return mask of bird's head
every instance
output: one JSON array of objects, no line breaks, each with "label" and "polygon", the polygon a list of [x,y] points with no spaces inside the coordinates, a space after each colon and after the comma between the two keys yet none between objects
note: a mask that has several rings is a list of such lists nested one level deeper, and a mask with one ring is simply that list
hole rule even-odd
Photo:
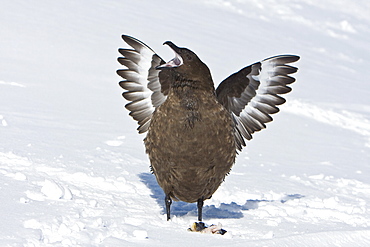
[{"label": "bird's head", "polygon": [[175,57],[171,60],[166,63],[157,66],[157,69],[162,70],[172,70],[174,75],[178,77],[177,80],[185,80],[190,81],[195,84],[194,86],[200,87],[209,86],[211,83],[213,85],[211,74],[208,68],[199,58],[194,52],[186,48],[182,48],[177,46],[171,41],[167,41],[163,44],[168,46],[175,52]]}]

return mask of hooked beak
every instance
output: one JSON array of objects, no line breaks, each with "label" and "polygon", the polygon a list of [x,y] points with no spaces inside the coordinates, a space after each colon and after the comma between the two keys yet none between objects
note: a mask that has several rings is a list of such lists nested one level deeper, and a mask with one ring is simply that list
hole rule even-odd
[{"label": "hooked beak", "polygon": [[175,57],[171,60],[166,63],[163,64],[156,67],[156,69],[171,68],[173,68],[181,66],[183,64],[183,60],[182,58],[178,53],[178,51],[181,49],[178,47],[170,41],[165,41],[163,45],[167,45],[174,51],[175,55]]}]

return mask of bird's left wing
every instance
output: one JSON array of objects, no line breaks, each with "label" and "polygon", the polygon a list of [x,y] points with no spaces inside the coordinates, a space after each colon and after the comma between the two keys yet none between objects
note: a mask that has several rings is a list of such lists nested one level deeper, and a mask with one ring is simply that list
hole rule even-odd
[{"label": "bird's left wing", "polygon": [[288,85],[294,82],[296,79],[288,75],[296,72],[298,69],[287,64],[298,61],[300,57],[293,55],[281,55],[269,58],[253,64],[244,68],[225,79],[218,87],[216,91],[218,101],[229,111],[232,116],[235,125],[235,135],[238,151],[246,144],[244,139],[251,140],[253,133],[266,127],[265,123],[272,121],[271,114],[277,113],[279,110],[277,106],[285,103],[285,99],[278,95],[287,93],[292,90]]},{"label": "bird's left wing", "polygon": [[[130,115],[137,121],[139,125],[138,129],[139,133],[143,133],[147,131],[151,120],[151,117],[155,109],[165,101],[168,87],[165,79],[162,83],[165,85],[161,85],[159,78],[160,71],[155,68],[164,63],[165,63],[152,49],[142,42],[132,37],[126,35],[122,35],[122,39],[134,49],[126,49],[120,48],[119,51],[123,57],[119,57],[118,60],[121,65],[125,66],[125,69],[117,70],[117,74],[121,76],[124,80],[119,83],[122,88],[126,90],[123,94],[123,97],[130,102],[125,107],[130,111]],[[164,73],[161,77],[165,77]]]}]

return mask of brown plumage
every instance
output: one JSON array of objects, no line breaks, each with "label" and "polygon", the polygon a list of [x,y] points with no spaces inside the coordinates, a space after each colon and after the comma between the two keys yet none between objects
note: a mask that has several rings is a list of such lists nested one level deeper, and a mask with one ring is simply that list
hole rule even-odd
[{"label": "brown plumage", "polygon": [[285,64],[297,61],[300,57],[291,55],[278,56],[263,60],[244,68],[226,79],[215,90],[211,74],[207,66],[199,59],[197,55],[188,49],[179,47],[168,41],[164,43],[170,46],[175,53],[175,58],[166,63],[152,50],[142,42],[130,36],[122,35],[123,40],[134,49],[118,49],[123,56],[117,60],[127,68],[116,72],[126,80],[120,82],[120,86],[126,90],[122,95],[130,102],[126,106],[132,117],[139,122],[139,133],[148,132],[144,141],[146,149],[150,159],[152,169],[158,183],[164,191],[166,196],[165,200],[167,213],[167,219],[170,219],[170,206],[173,199],[191,203],[198,202],[198,220],[202,221],[202,211],[203,201],[210,198],[220,185],[230,170],[235,161],[236,151],[245,146],[245,139],[252,139],[251,134],[264,128],[266,123],[273,120],[270,115],[279,111],[278,106],[286,101],[277,94],[283,94],[292,90],[286,85],[296,81],[287,74],[295,73],[298,69]]}]

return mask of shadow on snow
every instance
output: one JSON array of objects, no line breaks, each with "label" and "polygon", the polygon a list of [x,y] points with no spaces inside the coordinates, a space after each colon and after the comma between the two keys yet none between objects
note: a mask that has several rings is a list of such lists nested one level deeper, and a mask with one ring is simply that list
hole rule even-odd
[{"label": "shadow on snow", "polygon": [[[243,218],[243,210],[258,209],[259,203],[262,202],[273,202],[273,200],[246,200],[246,203],[244,205],[240,205],[234,202],[228,203],[230,204],[222,203],[218,208],[214,205],[210,205],[204,206],[203,211],[203,219],[220,218]],[[162,213],[165,214],[165,208],[164,201],[165,195],[163,191],[158,184],[156,180],[154,175],[150,173],[142,173],[138,176],[144,184],[150,189],[152,193],[151,197],[152,197],[156,200],[158,204],[162,206]],[[188,203],[180,201],[174,201],[171,206],[171,215],[176,215],[177,217],[187,215],[197,217],[197,208],[196,203]],[[279,202],[284,203],[287,201],[304,197],[303,195],[297,194],[287,195]]]}]

